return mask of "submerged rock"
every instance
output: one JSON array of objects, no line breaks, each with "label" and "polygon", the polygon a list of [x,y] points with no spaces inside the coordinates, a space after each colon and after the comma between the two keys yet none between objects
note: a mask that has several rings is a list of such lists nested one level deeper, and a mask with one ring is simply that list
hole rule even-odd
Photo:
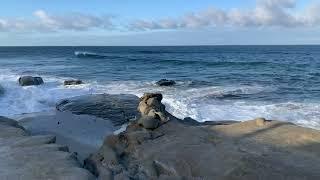
[{"label": "submerged rock", "polygon": [[89,95],[81,96],[61,101],[61,102],[57,104],[56,109],[60,111],[69,111],[75,114],[83,114],[92,115],[106,120],[110,120],[114,125],[118,126],[128,122],[129,120],[134,119],[139,116],[139,112],[137,111],[137,107],[139,103],[139,99],[137,96],[125,94],[116,95],[104,94],[97,94],[95,95]]},{"label": "submerged rock", "polygon": [[162,79],[157,82],[155,83],[159,86],[172,86],[176,84],[175,81],[172,80]]},{"label": "submerged rock", "polygon": [[31,136],[15,121],[4,117],[0,117],[0,159],[1,159],[0,166],[0,179],[22,179],[26,180],[45,179],[59,179],[82,180],[93,180],[96,178],[87,170],[82,168],[74,155],[68,152],[68,147],[55,144],[55,137],[50,135]]},{"label": "submerged rock", "polygon": [[65,81],[64,82],[65,87],[66,86],[71,85],[78,85],[83,84],[83,81],[79,80],[67,80]]},{"label": "submerged rock", "polygon": [[43,79],[40,77],[24,76],[23,76],[18,79],[19,85],[24,86],[40,85],[44,83]]}]

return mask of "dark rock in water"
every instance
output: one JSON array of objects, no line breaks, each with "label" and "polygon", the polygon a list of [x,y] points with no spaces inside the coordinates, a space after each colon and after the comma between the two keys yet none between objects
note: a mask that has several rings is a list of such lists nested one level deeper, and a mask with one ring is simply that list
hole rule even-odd
[{"label": "dark rock in water", "polygon": [[75,114],[84,114],[91,115],[111,121],[115,126],[121,125],[127,122],[131,119],[135,118],[140,115],[137,110],[137,107],[139,103],[139,99],[137,96],[125,94],[116,95],[104,94],[98,94],[94,95],[89,95],[81,96],[61,101],[56,107],[57,110],[62,111],[69,111]]},{"label": "dark rock in water", "polygon": [[23,77],[20,77],[18,81],[21,86],[29,86],[36,85],[40,85],[44,83],[43,79],[40,77],[25,76],[21,76]]},{"label": "dark rock in water", "polygon": [[157,82],[155,83],[159,86],[172,86],[176,84],[175,81],[172,80],[162,79]]},{"label": "dark rock in water", "polygon": [[83,81],[79,80],[67,80],[65,81],[64,82],[65,87],[66,86],[71,85],[78,85],[83,84]]}]

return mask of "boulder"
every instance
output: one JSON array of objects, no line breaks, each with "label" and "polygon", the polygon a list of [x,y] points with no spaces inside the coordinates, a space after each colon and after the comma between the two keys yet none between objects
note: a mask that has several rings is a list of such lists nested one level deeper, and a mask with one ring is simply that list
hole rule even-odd
[{"label": "boulder", "polygon": [[142,116],[138,121],[138,123],[144,127],[144,128],[153,130],[154,129],[158,128],[161,122],[160,118],[149,116]]},{"label": "boulder", "polygon": [[138,118],[139,114],[136,107],[138,106],[139,102],[139,98],[134,95],[122,94],[118,95],[102,94],[96,94],[94,95],[87,95],[76,97],[69,99],[63,100],[57,104],[56,109],[59,111],[69,111],[73,113],[78,115],[82,114],[91,115],[111,121],[115,126],[119,126],[132,120]]},{"label": "boulder", "polygon": [[65,80],[64,83],[65,86],[74,85],[78,85],[83,84],[83,81],[79,80]]},{"label": "boulder", "polygon": [[176,84],[175,81],[172,80],[162,79],[157,82],[155,83],[159,86],[172,86]]},{"label": "boulder", "polygon": [[40,85],[44,83],[43,79],[40,77],[25,76],[21,76],[23,77],[20,77],[18,81],[19,83],[19,85],[24,86]]},{"label": "boulder", "polygon": [[141,113],[141,117],[138,122],[141,125],[147,129],[154,129],[170,120],[165,109],[165,105],[162,104],[161,101],[163,97],[162,94],[154,93],[146,93],[140,98],[140,102],[137,110]]}]

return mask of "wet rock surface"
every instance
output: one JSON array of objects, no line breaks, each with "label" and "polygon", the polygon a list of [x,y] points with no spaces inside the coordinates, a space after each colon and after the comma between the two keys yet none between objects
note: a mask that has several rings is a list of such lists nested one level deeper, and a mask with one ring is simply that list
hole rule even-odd
[{"label": "wet rock surface", "polygon": [[176,84],[176,82],[172,80],[162,79],[158,81],[155,83],[159,86],[172,86]]},{"label": "wet rock surface", "polygon": [[27,86],[40,85],[44,83],[43,79],[40,77],[24,76],[23,76],[19,78],[18,81],[19,85],[22,86]]},{"label": "wet rock surface", "polygon": [[95,116],[107,120],[111,121],[115,126],[119,126],[131,120],[129,119],[134,119],[138,117],[140,113],[136,110],[139,103],[139,99],[137,96],[124,94],[117,95],[103,94],[97,94],[95,95],[89,95],[81,96],[61,101],[61,102],[57,104],[56,109],[59,111],[69,111],[75,114],[83,114]]},{"label": "wet rock surface", "polygon": [[0,179],[17,180],[22,179],[26,180],[45,179],[57,179],[80,180],[92,180],[96,178],[88,171],[80,167],[79,163],[73,154],[69,153],[67,147],[55,144],[55,137],[50,135],[35,136],[31,136],[15,121],[4,117],[0,117]]},{"label": "wet rock surface", "polygon": [[83,84],[83,81],[81,80],[67,80],[65,81],[64,82],[65,87],[66,86],[73,85],[78,85]]}]

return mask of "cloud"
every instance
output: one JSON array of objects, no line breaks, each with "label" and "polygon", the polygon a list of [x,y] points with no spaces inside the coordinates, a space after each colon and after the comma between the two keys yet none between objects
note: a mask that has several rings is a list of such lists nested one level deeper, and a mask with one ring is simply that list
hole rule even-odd
[{"label": "cloud", "polygon": [[137,31],[171,29],[209,28],[218,27],[284,27],[288,28],[307,27],[320,27],[320,3],[316,4],[310,4],[302,10],[298,10],[296,7],[296,0],[257,0],[255,7],[248,9],[243,9],[235,8],[227,10],[211,7],[200,11],[188,13],[178,17],[170,17],[151,20],[138,19],[136,20],[125,19],[126,22],[121,24],[114,24],[114,16],[100,16],[82,13],[71,13],[55,15],[50,14],[43,10],[38,10],[34,12],[32,18],[0,18],[0,31],[27,32],[48,32],[71,31],[87,31],[93,29],[108,30],[112,29],[122,31],[122,30]]},{"label": "cloud", "polygon": [[39,31],[44,32],[48,31],[49,32],[65,30],[82,31],[88,30],[94,28],[110,29],[113,27],[112,20],[112,16],[96,16],[88,14],[78,13],[70,13],[62,15],[58,15],[54,16],[49,14],[43,10],[38,10],[33,13],[34,19],[0,19],[0,31]]},{"label": "cloud", "polygon": [[166,29],[193,28],[199,28],[223,26],[246,27],[268,27],[272,26],[283,27],[301,27],[312,26],[310,27],[320,26],[320,4],[311,4],[302,12],[298,12],[296,9],[296,0],[258,0],[255,7],[252,9],[239,9],[223,10],[213,7],[198,12],[186,14],[177,18],[170,18],[154,20],[137,20],[131,23],[128,27],[132,30],[143,30]]}]

